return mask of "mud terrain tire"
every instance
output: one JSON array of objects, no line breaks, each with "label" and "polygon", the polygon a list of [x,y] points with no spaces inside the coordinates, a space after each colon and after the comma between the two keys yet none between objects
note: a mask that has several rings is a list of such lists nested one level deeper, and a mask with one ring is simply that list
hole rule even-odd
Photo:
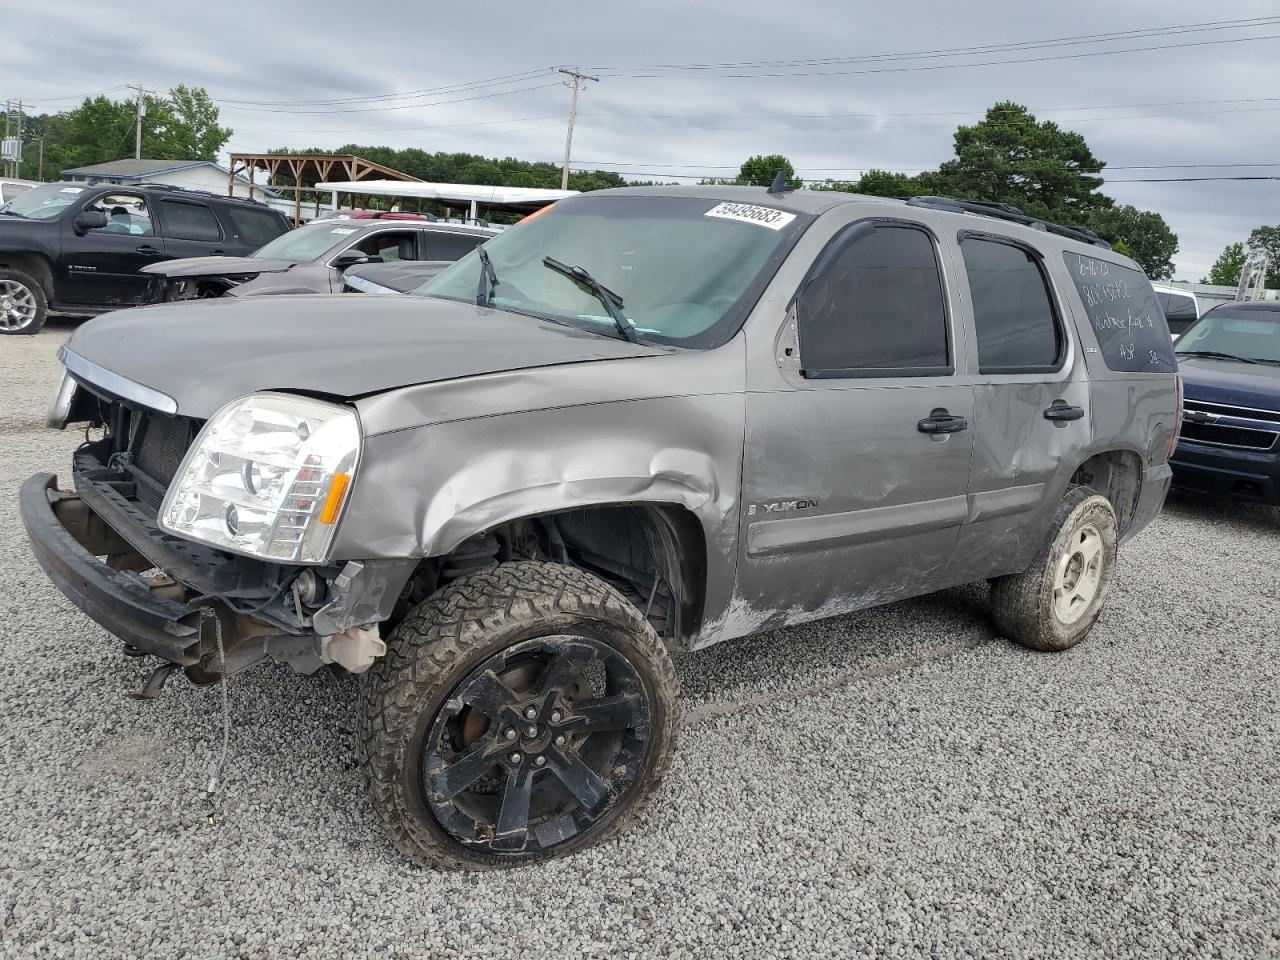
[{"label": "mud terrain tire", "polygon": [[[358,747],[373,805],[399,849],[416,864],[443,869],[486,869],[519,866],[564,855],[607,840],[620,832],[648,805],[671,763],[681,714],[677,679],[668,653],[642,612],[605,582],[577,568],[551,563],[527,561],[506,563],[455,581],[414,608],[388,639],[388,652],[365,675],[358,702]],[[495,658],[545,637],[580,638],[629,668],[646,700],[645,737],[634,745],[631,779],[617,795],[611,788],[599,817],[575,835],[534,849],[503,852],[472,842],[462,843],[436,816],[441,799],[428,794],[427,770],[435,755],[423,752],[450,711],[456,711],[465,682]],[[493,739],[513,732],[493,720]],[[554,769],[554,760],[537,775],[548,778]],[[501,761],[491,769],[513,776]]]},{"label": "mud terrain tire", "polygon": [[1043,651],[1065,651],[1086,637],[1101,612],[1114,577],[1119,534],[1115,513],[1110,501],[1085,486],[1070,489],[1058,506],[1047,540],[1024,572],[991,581],[991,607],[998,633],[1032,649]]}]

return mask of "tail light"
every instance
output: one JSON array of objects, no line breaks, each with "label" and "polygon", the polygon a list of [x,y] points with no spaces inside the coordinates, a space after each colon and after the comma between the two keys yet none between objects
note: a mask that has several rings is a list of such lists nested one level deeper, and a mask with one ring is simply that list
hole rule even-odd
[{"label": "tail light", "polygon": [[1172,458],[1180,436],[1183,411],[1183,383],[1180,373],[1175,373],[1176,399],[1173,427],[1167,449],[1165,463]]}]

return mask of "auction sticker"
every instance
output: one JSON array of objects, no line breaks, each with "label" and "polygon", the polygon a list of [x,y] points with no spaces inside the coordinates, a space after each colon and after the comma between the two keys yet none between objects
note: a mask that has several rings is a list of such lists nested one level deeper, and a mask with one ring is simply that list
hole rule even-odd
[{"label": "auction sticker", "polygon": [[761,206],[724,201],[706,212],[705,216],[714,217],[759,225],[774,230],[780,230],[795,219],[795,214]]}]

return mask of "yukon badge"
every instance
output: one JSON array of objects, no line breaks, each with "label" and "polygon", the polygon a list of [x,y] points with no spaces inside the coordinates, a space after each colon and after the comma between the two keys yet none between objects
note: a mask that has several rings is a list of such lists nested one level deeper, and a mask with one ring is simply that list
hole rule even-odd
[{"label": "yukon badge", "polygon": [[748,506],[748,516],[754,516],[759,512],[766,514],[776,514],[817,508],[819,501],[810,497],[809,499],[787,500],[768,502],[757,504],[753,503]]}]

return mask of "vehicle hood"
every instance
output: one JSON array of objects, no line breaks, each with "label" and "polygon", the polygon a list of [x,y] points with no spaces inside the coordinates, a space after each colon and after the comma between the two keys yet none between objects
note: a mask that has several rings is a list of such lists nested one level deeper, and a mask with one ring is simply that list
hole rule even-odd
[{"label": "vehicle hood", "polygon": [[1178,368],[1183,380],[1184,396],[1188,399],[1211,403],[1241,406],[1280,411],[1280,365],[1244,363],[1218,359],[1178,356]]},{"label": "vehicle hood", "polygon": [[81,326],[68,342],[66,349],[102,369],[173,398],[181,415],[206,419],[232,399],[258,390],[278,390],[350,399],[408,386],[520,369],[660,355],[673,352],[667,348],[637,344],[538,319],[474,305],[424,297],[364,297],[349,294],[210,299],[141,307],[102,315]]},{"label": "vehicle hood", "polygon": [[[363,289],[367,292],[387,292],[406,293],[417,288],[453,263],[449,261],[403,261],[392,263],[378,263],[354,266],[343,274],[344,283],[356,289]],[[367,290],[361,283],[370,283],[384,290]]]},{"label": "vehicle hood", "polygon": [[207,256],[205,257],[183,258],[164,261],[143,267],[140,272],[174,278],[220,276],[282,272],[296,265],[294,261],[247,257]]}]

